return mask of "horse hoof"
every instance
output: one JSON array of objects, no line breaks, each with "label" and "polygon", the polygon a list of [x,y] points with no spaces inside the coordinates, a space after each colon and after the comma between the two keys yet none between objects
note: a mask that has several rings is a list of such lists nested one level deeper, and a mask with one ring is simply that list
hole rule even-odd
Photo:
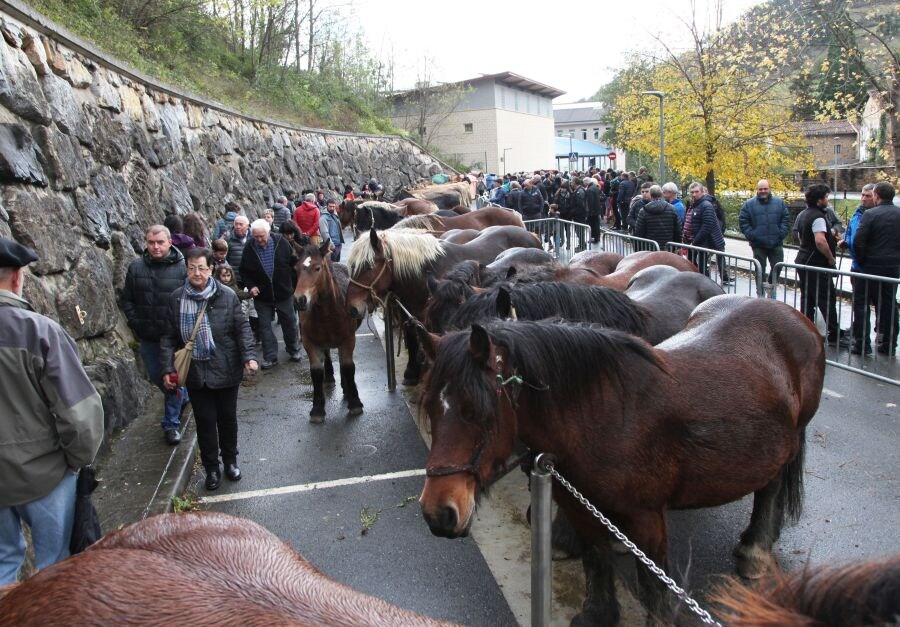
[{"label": "horse hoof", "polygon": [[774,559],[770,553],[759,547],[749,547],[743,546],[739,548],[736,569],[739,575],[745,579],[754,580],[760,579],[773,570],[775,566]]},{"label": "horse hoof", "polygon": [[323,383],[326,384],[330,385],[334,385],[336,382],[335,378],[333,374],[329,376],[326,373]]},{"label": "horse hoof", "polygon": [[325,419],[325,412],[320,413],[312,412],[310,414],[309,422],[313,424],[320,424],[324,423]]},{"label": "horse hoof", "polygon": [[409,387],[415,386],[419,384],[419,378],[404,378],[401,383],[405,386],[411,386]]},{"label": "horse hoof", "polygon": [[362,414],[364,410],[362,405],[358,406],[352,406],[348,408],[348,417],[358,416]]},{"label": "horse hoof", "polygon": [[575,558],[576,556],[568,551],[563,549],[554,547],[552,550],[551,557],[552,561],[563,561]]}]

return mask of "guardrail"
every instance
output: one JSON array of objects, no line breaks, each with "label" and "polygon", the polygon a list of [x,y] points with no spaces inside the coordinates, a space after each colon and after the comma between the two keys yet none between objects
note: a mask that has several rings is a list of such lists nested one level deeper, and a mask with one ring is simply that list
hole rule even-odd
[{"label": "guardrail", "polygon": [[558,259],[566,261],[576,254],[589,248],[590,240],[590,230],[589,225],[552,217],[524,221],[527,229],[537,234],[545,248],[554,252]]},{"label": "guardrail", "polygon": [[[665,248],[670,252],[679,254],[697,265],[700,271],[714,280],[728,293],[743,293],[745,284],[740,278],[746,278],[746,295],[765,296],[765,285],[763,281],[763,272],[758,260],[752,257],[733,254],[722,251],[674,242],[668,242]],[[714,255],[716,259],[714,263],[711,262]]]},{"label": "guardrail", "polygon": [[660,250],[660,246],[656,241],[639,237],[622,232],[619,232],[606,229],[602,229],[601,239],[600,243],[603,250],[609,252],[615,252],[620,254],[626,256],[635,252],[646,251],[656,251]]}]

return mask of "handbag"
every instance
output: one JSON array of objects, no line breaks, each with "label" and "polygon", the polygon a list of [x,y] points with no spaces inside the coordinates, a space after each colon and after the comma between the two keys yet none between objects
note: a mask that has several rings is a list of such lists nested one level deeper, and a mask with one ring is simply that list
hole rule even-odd
[{"label": "handbag", "polygon": [[94,467],[89,465],[82,468],[76,481],[76,497],[72,531],[70,542],[70,554],[74,555],[82,551],[99,540],[102,535],[99,516],[91,498],[91,494],[99,483],[96,479]]},{"label": "handbag", "polygon": [[184,347],[175,351],[174,356],[174,364],[178,377],[178,385],[182,386],[185,384],[191,365],[194,342],[204,315],[207,303],[205,300],[199,312],[189,340],[185,343]]}]

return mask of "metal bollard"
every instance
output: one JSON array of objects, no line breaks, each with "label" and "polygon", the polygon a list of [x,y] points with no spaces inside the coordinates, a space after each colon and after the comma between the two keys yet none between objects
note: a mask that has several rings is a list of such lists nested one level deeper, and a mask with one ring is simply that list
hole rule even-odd
[{"label": "metal bollard", "polygon": [[546,627],[550,624],[551,614],[551,557],[551,507],[552,477],[542,463],[548,457],[544,454],[538,454],[531,475],[531,550],[532,554],[531,567],[531,626],[536,627]]}]

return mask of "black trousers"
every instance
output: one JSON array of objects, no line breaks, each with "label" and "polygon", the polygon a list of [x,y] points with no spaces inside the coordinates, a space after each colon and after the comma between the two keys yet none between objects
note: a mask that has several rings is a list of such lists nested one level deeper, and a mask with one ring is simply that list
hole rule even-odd
[{"label": "black trousers", "polygon": [[202,464],[207,471],[219,468],[220,450],[223,464],[236,463],[238,453],[237,444],[237,427],[236,410],[238,392],[240,385],[220,389],[200,388],[188,388],[190,398],[196,423],[198,441]]},{"label": "black trousers", "polygon": [[[853,284],[853,313],[852,336],[855,341],[864,340],[864,346],[870,346],[870,334],[871,330],[869,310],[870,305],[876,311],[876,332],[880,341],[879,348],[892,349],[896,347],[898,332],[898,314],[896,300],[897,284],[851,277]],[[897,270],[892,268],[874,268],[870,267],[861,271],[867,274],[897,278]]]},{"label": "black trousers", "polygon": [[807,318],[815,322],[817,307],[825,320],[829,340],[833,340],[839,336],[839,323],[836,306],[836,293],[832,277],[829,273],[802,270],[798,269],[797,272],[800,283],[801,297],[801,310]]}]

